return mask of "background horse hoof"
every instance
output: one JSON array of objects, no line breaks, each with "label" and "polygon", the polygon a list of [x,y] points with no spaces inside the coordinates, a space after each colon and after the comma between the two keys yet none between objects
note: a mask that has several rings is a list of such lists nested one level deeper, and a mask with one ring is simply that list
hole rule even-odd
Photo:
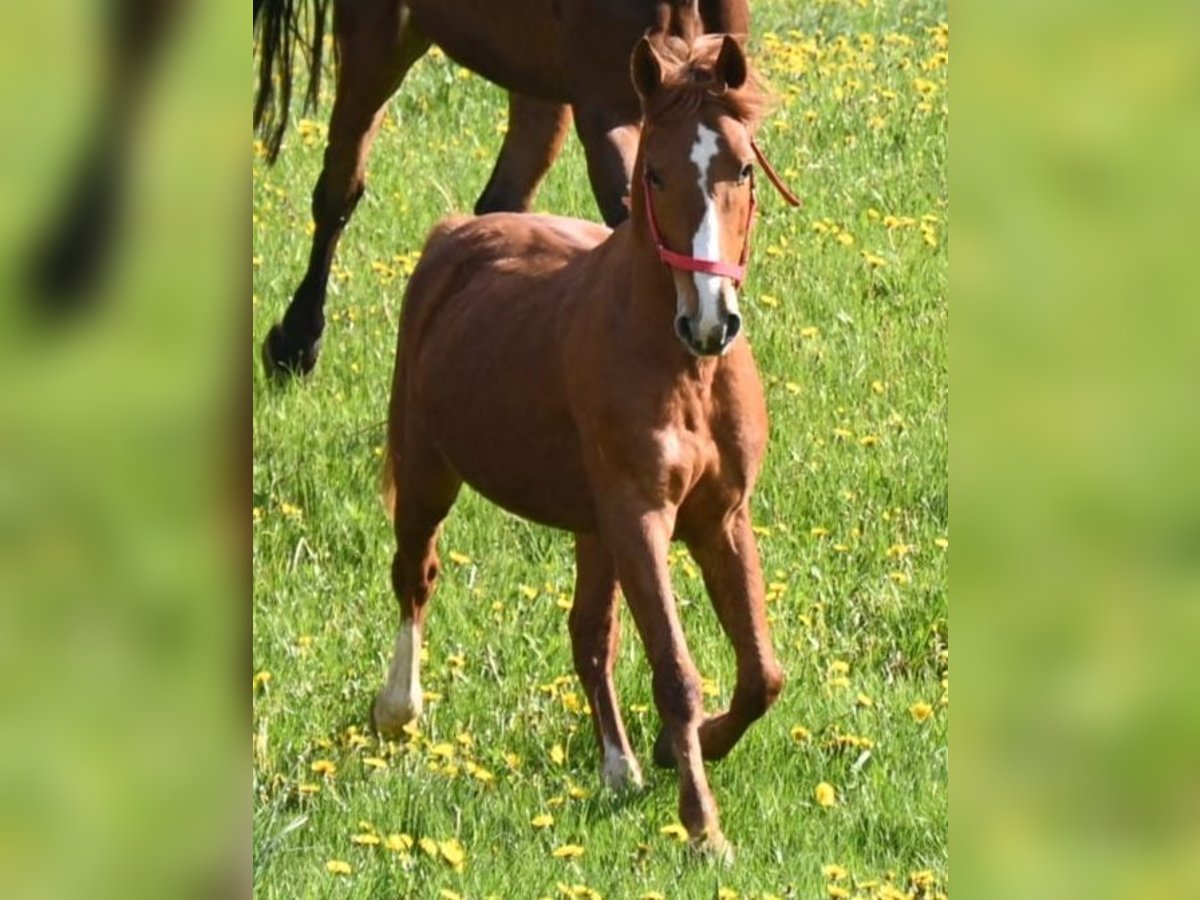
[{"label": "background horse hoof", "polygon": [[296,376],[307,376],[315,367],[319,353],[320,339],[306,346],[292,339],[281,325],[277,324],[272,327],[263,343],[261,353],[265,373],[271,380],[282,383]]}]

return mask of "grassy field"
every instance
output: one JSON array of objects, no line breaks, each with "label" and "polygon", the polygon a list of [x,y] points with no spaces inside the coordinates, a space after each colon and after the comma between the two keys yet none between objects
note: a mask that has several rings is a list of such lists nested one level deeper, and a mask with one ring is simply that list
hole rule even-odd
[{"label": "grassy field", "polygon": [[[947,9],[943,0],[793,2],[757,1],[751,53],[782,101],[764,128],[761,143],[806,204],[792,212],[765,186],[742,313],[767,386],[773,438],[753,505],[768,581],[773,635],[789,683],[778,703],[708,775],[737,861],[728,870],[695,857],[676,836],[676,778],[649,763],[657,723],[644,656],[627,613],[617,679],[630,737],[648,778],[645,792],[618,800],[602,790],[592,730],[573,672],[566,626],[573,576],[571,538],[518,521],[465,489],[442,535],[444,574],[431,606],[425,651],[426,714],[407,742],[380,744],[369,732],[368,709],[386,669],[397,615],[387,576],[393,545],[376,489],[399,303],[424,235],[439,216],[470,209],[494,162],[504,120],[503,94],[434,52],[418,63],[393,103],[372,159],[367,193],[338,252],[323,357],[309,382],[279,391],[254,372],[254,888],[262,898],[329,897],[497,898],[931,897],[948,895],[947,356]],[[254,162],[254,352],[301,276],[309,245],[309,196],[320,167],[327,103],[318,119],[293,126],[277,167]],[[726,703],[732,687],[733,657],[689,560],[676,553],[672,564],[682,616],[711,710]],[[537,209],[596,219],[578,142],[572,139],[539,195]]]}]

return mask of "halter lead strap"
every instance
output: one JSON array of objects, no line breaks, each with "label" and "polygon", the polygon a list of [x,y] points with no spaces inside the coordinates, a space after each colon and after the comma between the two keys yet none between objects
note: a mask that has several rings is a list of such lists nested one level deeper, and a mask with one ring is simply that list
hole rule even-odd
[{"label": "halter lead strap", "polygon": [[[757,196],[753,171],[751,171],[751,195],[746,228],[746,234],[739,262],[735,264],[700,258],[674,252],[665,247],[653,208],[648,170],[643,167],[643,199],[648,223],[660,260],[668,266],[678,270],[696,272],[730,278],[738,288],[745,279],[750,246],[750,238],[756,218]],[[790,206],[798,206],[801,202],[784,184],[755,141],[751,145],[757,159],[771,182]]]}]

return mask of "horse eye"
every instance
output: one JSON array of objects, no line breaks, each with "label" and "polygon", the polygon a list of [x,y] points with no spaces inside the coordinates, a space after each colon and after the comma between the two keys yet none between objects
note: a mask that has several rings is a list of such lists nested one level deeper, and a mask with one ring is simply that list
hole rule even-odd
[{"label": "horse eye", "polygon": [[661,190],[663,187],[663,182],[659,174],[652,168],[648,167],[646,171],[649,183],[657,190]]},{"label": "horse eye", "polygon": [[753,165],[750,163],[745,163],[741,169],[738,178],[738,184],[744,184],[750,177],[753,170]]}]

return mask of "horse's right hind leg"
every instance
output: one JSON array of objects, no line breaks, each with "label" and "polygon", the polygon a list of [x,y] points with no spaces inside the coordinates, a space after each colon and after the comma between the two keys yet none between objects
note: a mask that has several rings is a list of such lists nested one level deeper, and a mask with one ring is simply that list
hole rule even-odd
[{"label": "horse's right hind leg", "polygon": [[488,182],[473,209],[477,215],[493,212],[524,212],[529,209],[539,184],[559,154],[570,127],[571,113],[569,105],[538,100],[510,92],[507,129],[497,161]]},{"label": "horse's right hind leg", "polygon": [[307,269],[280,323],[272,327],[261,350],[267,375],[278,378],[308,373],[315,367],[325,323],[324,310],[328,277],[337,243],[365,188],[365,169],[371,146],[381,124],[387,101],[399,86],[411,65],[425,53],[431,43],[412,26],[407,7],[399,0],[338,0],[334,12],[334,29],[340,63],[336,92],[323,167],[311,199],[315,230]]},{"label": "horse's right hind leg", "polygon": [[462,482],[432,447],[418,439],[407,441],[399,457],[394,448],[388,464],[393,466],[396,493],[394,524],[397,546],[392,565],[392,584],[400,609],[400,619],[386,684],[376,697],[372,710],[375,729],[387,737],[397,737],[406,724],[419,716],[424,705],[420,679],[420,655],[426,608],[440,568],[436,542],[441,523],[456,499]]}]

